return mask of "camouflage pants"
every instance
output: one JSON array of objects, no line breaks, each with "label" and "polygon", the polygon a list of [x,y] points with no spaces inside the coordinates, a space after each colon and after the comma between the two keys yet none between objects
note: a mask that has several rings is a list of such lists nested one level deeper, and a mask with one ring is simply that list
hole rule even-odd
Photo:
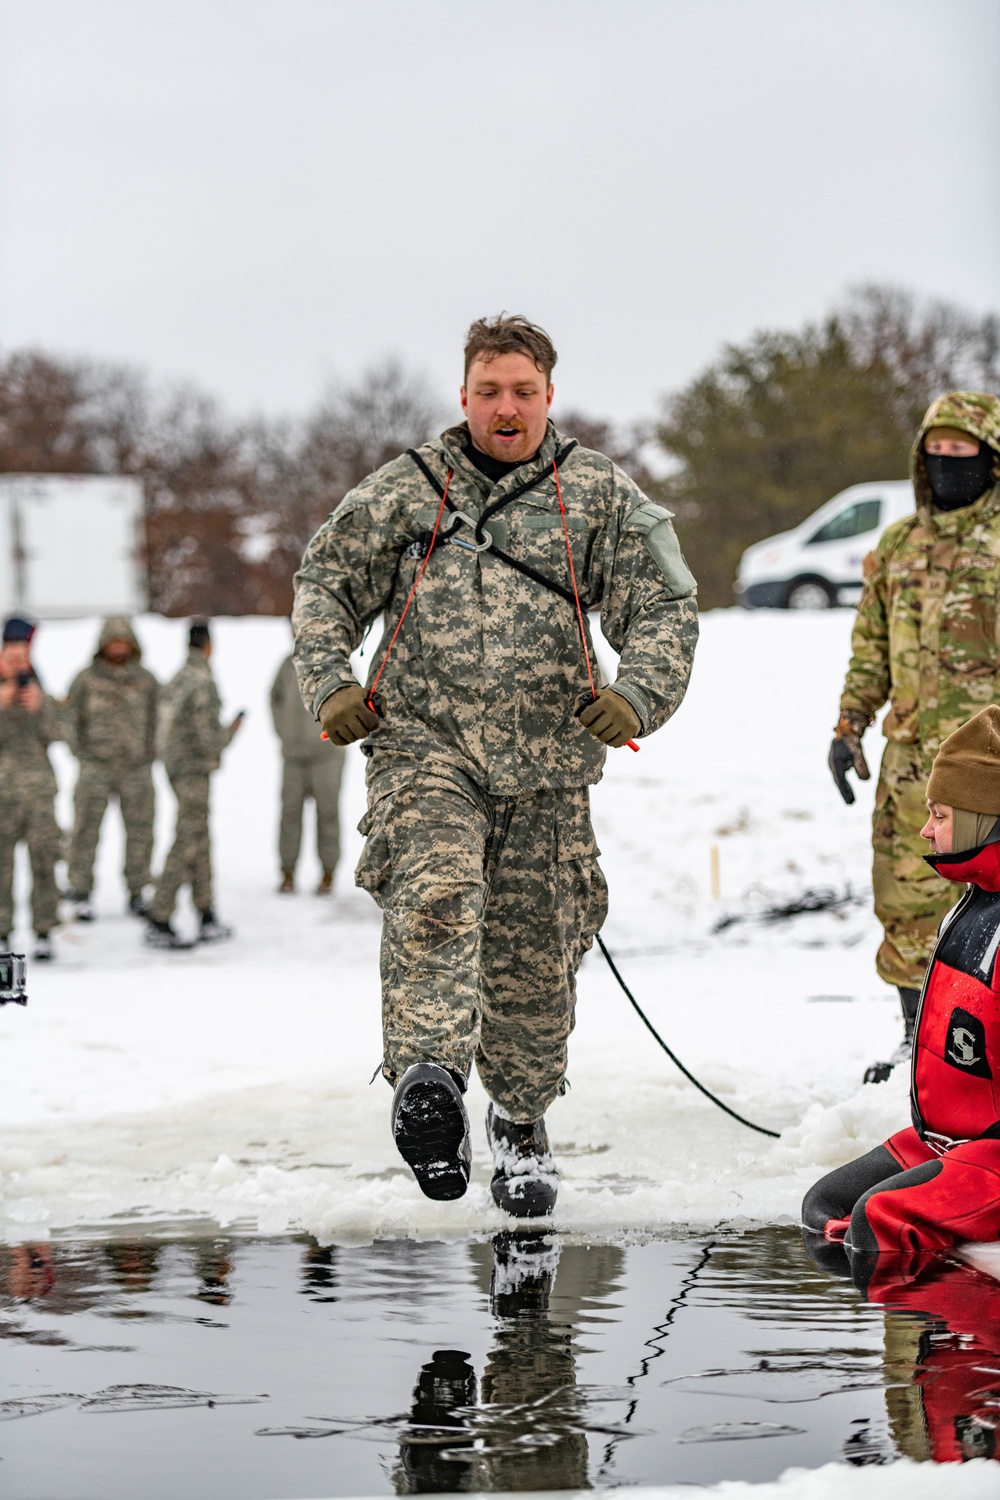
[{"label": "camouflage pants", "polygon": [[936,941],[937,929],[943,916],[961,896],[963,888],[938,876],[924,861],[929,845],[918,835],[927,818],[926,785],[933,758],[918,745],[887,742],[879,775],[873,824],[873,879],[875,912],[885,932],[875,963],[880,977],[893,986],[919,988]]},{"label": "camouflage pants", "polygon": [[331,872],[336,869],[340,853],[339,796],[344,754],[340,747],[332,746],[322,759],[298,760],[285,758],[283,765],[279,843],[280,869],[294,871],[300,853],[303,809],[307,799],[312,798],[315,804],[317,831],[317,850],[322,869]]},{"label": "camouflage pants", "polygon": [[71,889],[78,894],[90,894],[93,881],[93,870],[102,822],[110,797],[117,797],[126,833],[125,880],[130,893],[140,892],[151,879],[150,866],[153,845],[154,791],[151,766],[147,764],[116,770],[93,761],[82,761],[74,795],[74,823],[68,865],[68,879]]},{"label": "camouflage pants", "polygon": [[372,778],[369,811],[359,827],[368,838],[355,877],[384,910],[381,962],[383,1004],[384,1076],[393,1084],[414,1061],[434,1060],[468,1075],[474,1059],[488,1095],[513,1120],[538,1119],[564,1087],[568,1037],[574,1022],[576,972],[606,914],[607,892],[590,821],[588,788],[568,788],[512,798],[492,797],[456,770],[432,772],[416,767],[408,775],[395,771]]},{"label": "camouflage pants", "polygon": [[55,864],[61,856],[61,833],[55,819],[53,792],[48,788],[36,792],[26,789],[5,793],[0,799],[0,933],[10,933],[13,925],[13,879],[15,846],[21,839],[27,843],[32,873],[31,907],[33,928],[37,932],[49,932],[58,922],[58,895],[55,878]]},{"label": "camouflage pants", "polygon": [[171,784],[177,799],[177,818],[174,840],[164,865],[150,908],[150,915],[157,921],[168,921],[173,911],[180,888],[185,884],[190,884],[194,905],[200,911],[212,909],[213,898],[209,822],[209,774],[171,776]]}]

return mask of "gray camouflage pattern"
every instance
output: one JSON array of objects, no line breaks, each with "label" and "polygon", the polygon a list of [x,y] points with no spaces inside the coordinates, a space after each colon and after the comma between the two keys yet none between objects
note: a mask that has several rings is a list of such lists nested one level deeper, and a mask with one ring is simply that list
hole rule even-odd
[{"label": "gray camouflage pattern", "polygon": [[0,710],[0,933],[10,933],[13,925],[13,878],[15,845],[23,839],[27,844],[32,872],[32,925],[37,932],[48,932],[58,921],[58,895],[55,878],[55,865],[61,854],[61,833],[55,818],[56,779],[47,752],[47,745],[62,737],[57,706],[47,695],[38,713],[30,713],[18,704]]},{"label": "gray camouflage pattern", "polygon": [[201,774],[172,775],[170,779],[177,801],[177,814],[174,841],[168,854],[151,903],[149,915],[156,921],[167,922],[172,915],[179,890],[186,884],[190,885],[193,903],[198,911],[209,911],[214,907],[209,822],[210,774],[206,772]]},{"label": "gray camouflage pattern", "polygon": [[510,1119],[527,1122],[539,1119],[564,1086],[568,1038],[574,1023],[576,970],[606,916],[607,894],[589,814],[587,787],[546,789],[515,798],[493,797],[459,771],[398,765],[371,779],[370,808],[360,826],[368,838],[357,871],[358,884],[369,890],[384,911],[381,957],[383,1003],[384,1075],[393,1085],[411,1063],[430,1058],[468,1075],[474,1059],[488,1095]]},{"label": "gray camouflage pattern", "polygon": [[153,852],[155,797],[151,765],[141,763],[117,769],[95,760],[84,760],[81,764],[74,795],[74,820],[67,872],[70,889],[77,895],[89,895],[92,890],[94,865],[102,823],[110,798],[117,798],[126,834],[124,877],[130,894],[139,894],[151,879],[150,864]]},{"label": "gray camouflage pattern", "polygon": [[[471,552],[449,540],[435,547],[379,685],[386,715],[364,745],[372,770],[399,759],[460,771],[485,791],[502,796],[595,783],[601,774],[607,750],[579,724],[574,711],[589,687],[573,605],[485,552]],[[600,453],[576,447],[559,467],[576,573],[585,610],[599,610],[604,634],[621,658],[614,689],[633,704],[646,735],[660,727],[679,706],[688,683],[698,630],[693,581],[676,546],[668,512],[652,506],[631,479]],[[302,695],[314,714],[337,687],[354,682],[349,657],[384,610],[388,640],[421,563],[417,541],[434,526],[439,497],[411,459],[404,455],[376,471],[347,495],[309,544],[296,579],[294,658]],[[460,510],[477,519],[485,507],[537,475],[541,483],[486,523],[496,545],[566,588],[571,587],[564,534],[550,465],[565,441],[550,423],[539,455],[492,486],[466,456],[467,426],[453,427],[419,451],[441,485],[453,469],[449,497]],[[465,526],[455,533],[460,541],[472,539]],[[376,651],[369,683],[381,658]]]},{"label": "gray camouflage pattern", "polygon": [[157,751],[170,778],[206,775],[220,767],[222,752],[231,741],[235,730],[219,723],[221,704],[208,660],[200,650],[190,650],[185,664],[161,693],[156,738]]},{"label": "gray camouflage pattern", "polygon": [[[159,685],[154,675],[141,665],[139,644],[128,619],[113,617],[104,623],[93,662],[76,675],[61,709],[67,742],[78,759],[116,769],[151,764],[156,756],[155,742]],[[114,667],[99,653],[110,640],[129,640],[137,654],[128,662]]]}]

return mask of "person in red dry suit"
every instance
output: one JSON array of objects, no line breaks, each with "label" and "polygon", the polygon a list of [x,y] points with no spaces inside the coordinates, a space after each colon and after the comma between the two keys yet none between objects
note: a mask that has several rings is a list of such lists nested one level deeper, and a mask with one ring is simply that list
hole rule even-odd
[{"label": "person in red dry suit", "polygon": [[915,1024],[910,1095],[912,1124],[870,1152],[828,1174],[809,1190],[802,1206],[803,1229],[831,1240],[844,1238],[857,1284],[867,1286],[875,1257],[947,1251],[959,1242],[1000,1240],[1000,708],[991,704],[945,739],[933,763],[927,789],[929,817],[921,832],[932,848],[927,860],[942,878],[969,886],[964,898],[945,917],[924,982]]}]

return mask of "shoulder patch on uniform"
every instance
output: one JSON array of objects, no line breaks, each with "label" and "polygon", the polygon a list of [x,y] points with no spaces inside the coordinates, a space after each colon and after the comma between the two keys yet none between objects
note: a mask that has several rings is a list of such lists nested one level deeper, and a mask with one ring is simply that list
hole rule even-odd
[{"label": "shoulder patch on uniform", "polygon": [[867,581],[872,578],[879,569],[880,563],[879,559],[875,551],[871,551],[863,558],[862,569],[863,580]]},{"label": "shoulder patch on uniform", "polygon": [[625,522],[624,531],[639,531],[642,535],[644,544],[669,587],[671,599],[690,597],[697,589],[696,580],[688,567],[671,523],[673,513],[652,501],[645,501],[631,512]]},{"label": "shoulder patch on uniform", "polygon": [[637,530],[645,534],[662,521],[673,519],[674,513],[662,506],[649,500],[645,501],[628,514],[623,530]]}]

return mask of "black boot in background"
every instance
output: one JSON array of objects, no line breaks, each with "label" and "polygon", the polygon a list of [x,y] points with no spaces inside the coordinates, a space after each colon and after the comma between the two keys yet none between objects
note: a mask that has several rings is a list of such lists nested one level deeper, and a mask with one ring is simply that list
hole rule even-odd
[{"label": "black boot in background", "polygon": [[920,988],[898,987],[904,1024],[904,1038],[888,1061],[874,1063],[866,1070],[863,1082],[868,1083],[881,1083],[888,1079],[893,1068],[902,1063],[908,1064],[911,1057],[913,1036],[920,995]]}]

